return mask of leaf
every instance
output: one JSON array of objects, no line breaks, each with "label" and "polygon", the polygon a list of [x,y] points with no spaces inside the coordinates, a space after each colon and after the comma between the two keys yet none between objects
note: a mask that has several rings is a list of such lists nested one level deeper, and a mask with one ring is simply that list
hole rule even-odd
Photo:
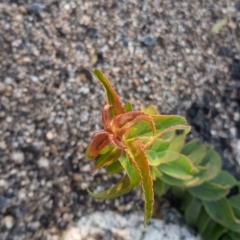
[{"label": "leaf", "polygon": [[231,196],[228,200],[230,204],[232,207],[237,209],[240,210],[240,194],[238,193],[237,195]]},{"label": "leaf", "polygon": [[183,155],[179,155],[179,157],[175,160],[167,163],[161,164],[158,168],[159,170],[165,174],[180,180],[189,180],[193,178],[193,174],[197,172],[197,170],[191,163],[189,159],[187,159],[187,157]]},{"label": "leaf", "polygon": [[153,181],[155,181],[158,177],[159,179],[161,175],[162,175],[156,166],[150,166],[150,173]]},{"label": "leaf", "polygon": [[220,33],[219,32],[227,23],[228,22],[226,18],[224,19],[219,20],[216,24],[215,23],[211,29],[211,33],[216,34]]},{"label": "leaf", "polygon": [[[189,126],[184,118],[176,115],[170,115],[168,116],[164,115],[160,115],[156,116],[152,116],[154,123],[155,123],[156,133],[161,133],[163,134],[169,132],[167,131],[172,131],[177,130],[186,129],[190,130],[190,126]],[[152,130],[150,126],[141,121],[141,122],[136,123],[131,129],[128,136],[128,139],[132,139],[132,138],[144,136],[144,135],[151,136],[152,132]]]},{"label": "leaf", "polygon": [[216,183],[216,184],[224,186],[230,188],[236,185],[237,182],[233,175],[232,175],[226,171],[222,170],[221,170],[217,176],[211,180],[212,183]]},{"label": "leaf", "polygon": [[225,198],[219,199],[221,200],[210,202],[212,201],[203,201],[203,204],[206,211],[212,219],[232,231],[240,233],[240,220],[236,218],[230,205],[226,199]]},{"label": "leaf", "polygon": [[126,152],[129,158],[139,173],[141,178],[141,184],[143,192],[145,203],[145,211],[144,220],[145,224],[149,221],[152,215],[152,210],[154,199],[153,184],[152,179],[150,173],[150,169],[149,167],[147,158],[144,151],[143,146],[140,140],[136,139],[135,140],[129,141],[126,143],[128,147],[126,150]]},{"label": "leaf", "polygon": [[119,97],[111,85],[109,81],[99,70],[95,69],[93,72],[93,74],[99,81],[103,86],[105,90],[107,98],[108,104],[113,106],[112,107],[109,111],[110,111],[110,117],[112,117],[120,114],[125,113],[125,111],[122,105],[122,103]]},{"label": "leaf", "polygon": [[170,186],[162,181],[158,178],[155,178],[157,179],[153,182],[154,192],[155,193],[160,196],[164,195],[165,194],[166,194],[170,187]]},{"label": "leaf", "polygon": [[158,112],[156,108],[152,105],[148,106],[149,107],[144,107],[142,104],[140,108],[141,110],[141,111],[149,115],[158,115]]},{"label": "leaf", "polygon": [[231,240],[239,240],[240,238],[240,233],[230,232],[229,230],[228,235],[230,236]]},{"label": "leaf", "polygon": [[199,233],[202,234],[204,232],[207,227],[207,226],[211,220],[211,219],[207,213],[206,212],[203,206],[202,207],[202,208],[198,217],[197,222],[197,228]]},{"label": "leaf", "polygon": [[182,148],[184,144],[185,140],[185,134],[178,134],[180,135],[175,134],[175,136],[170,142],[168,149],[173,151],[180,152],[180,151]]},{"label": "leaf", "polygon": [[197,223],[197,220],[202,208],[202,205],[200,201],[195,198],[193,198],[191,202],[187,207],[185,210],[184,215],[185,222],[191,227],[196,227]]},{"label": "leaf", "polygon": [[152,117],[149,116],[142,112],[138,111],[132,111],[134,112],[129,112],[113,117],[112,122],[111,120],[112,130],[120,139],[126,133],[124,132],[130,131],[133,126],[138,122],[141,121],[145,121],[150,126],[153,133],[155,132],[155,126]]},{"label": "leaf", "polygon": [[129,112],[133,111],[133,110],[132,106],[130,102],[126,102],[124,105],[125,112]]},{"label": "leaf", "polygon": [[175,160],[179,157],[179,153],[172,151],[168,150],[157,153],[155,151],[151,150],[147,150],[145,151],[148,161],[149,165],[152,166],[157,166],[161,164],[170,162]]},{"label": "leaf", "polygon": [[112,150],[101,155],[100,155],[96,161],[95,167],[94,167],[93,171],[94,171],[102,167],[111,165],[112,164],[118,160],[122,153],[123,152],[119,149],[116,148],[112,149]]},{"label": "leaf", "polygon": [[221,158],[217,152],[213,149],[209,149],[211,150],[208,150],[205,156],[201,162],[200,165],[202,166],[206,166],[208,169],[208,176],[207,180],[209,180],[215,177],[219,174],[222,165]]},{"label": "leaf", "polygon": [[101,150],[109,144],[111,143],[111,139],[110,141],[108,132],[102,130],[95,132],[92,136],[91,141],[87,149],[86,154],[87,157],[95,158],[99,154]]},{"label": "leaf", "polygon": [[190,127],[187,123],[185,119],[185,118],[182,117],[177,115],[159,115],[157,116],[152,116],[155,123],[156,131],[159,132],[165,131],[167,129],[176,126],[174,127],[178,126],[180,127],[173,130],[181,130],[186,128],[181,128],[181,126],[186,126],[190,132]]},{"label": "leaf", "polygon": [[[224,234],[221,238],[221,240],[235,240],[233,239],[228,235],[230,234]],[[237,238],[237,240],[238,240],[238,239]]]},{"label": "leaf", "polygon": [[110,199],[117,197],[124,194],[128,192],[136,186],[140,181],[140,177],[138,173],[129,161],[129,159],[124,155],[122,155],[119,161],[120,161],[123,167],[126,172],[126,175],[116,184],[107,190],[98,193],[94,193],[87,189],[89,195],[97,199],[103,200]]},{"label": "leaf", "polygon": [[195,166],[199,164],[202,160],[206,153],[206,146],[200,144],[200,141],[197,139],[196,139],[189,142],[185,145],[181,151],[181,153],[187,156],[192,162]]},{"label": "leaf", "polygon": [[205,229],[202,234],[203,238],[207,240],[209,239],[210,240],[219,240],[222,235],[227,231],[227,229],[211,220],[210,220],[207,225]]},{"label": "leaf", "polygon": [[169,141],[164,141],[160,139],[157,139],[153,144],[151,148],[151,150],[153,150],[155,152],[161,152],[167,150],[170,143]]},{"label": "leaf", "polygon": [[228,201],[232,208],[235,215],[239,220],[240,218],[240,194],[232,196],[228,199]]},{"label": "leaf", "polygon": [[112,164],[106,167],[106,170],[108,174],[112,174],[120,172],[124,170],[124,169],[121,164],[120,161],[117,161]]},{"label": "leaf", "polygon": [[206,182],[198,186],[190,188],[188,190],[193,196],[204,201],[213,201],[218,200],[226,196],[229,190],[226,188],[220,185],[215,184],[210,182]]}]

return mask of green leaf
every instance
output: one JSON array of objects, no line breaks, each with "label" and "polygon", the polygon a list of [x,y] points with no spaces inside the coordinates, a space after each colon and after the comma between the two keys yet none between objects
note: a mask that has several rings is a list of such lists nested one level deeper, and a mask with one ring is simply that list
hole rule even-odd
[{"label": "green leaf", "polygon": [[129,160],[125,155],[122,155],[119,160],[121,162],[122,166],[126,172],[126,175],[116,184],[107,190],[97,193],[95,193],[91,192],[88,188],[87,190],[90,196],[94,197],[94,198],[103,200],[107,199],[111,199],[119,196],[124,194],[128,192],[136,186],[140,181],[140,176],[133,166],[132,165]]},{"label": "green leaf", "polygon": [[167,150],[170,143],[169,141],[164,141],[160,139],[159,139],[155,141],[152,146],[151,149],[152,150],[157,153],[160,152]]},{"label": "green leaf", "polygon": [[232,208],[235,215],[239,220],[240,218],[240,194],[236,194],[238,195],[231,196],[228,200],[228,201]]},{"label": "green leaf", "polygon": [[[163,134],[169,131],[179,130],[186,129],[190,130],[190,126],[189,126],[184,118],[176,115],[168,115],[170,116],[163,115],[159,115],[157,116],[152,116],[153,119],[155,124],[156,129],[156,133],[161,133]],[[150,126],[145,123],[146,122],[141,121],[134,125],[131,130],[128,136],[128,139],[139,137],[146,135],[151,136],[152,134],[152,130]]]},{"label": "green leaf", "polygon": [[231,206],[240,210],[240,194],[238,193],[237,195],[231,196],[228,200]]},{"label": "green leaf", "polygon": [[211,179],[211,182],[216,184],[224,186],[230,188],[236,185],[237,182],[233,175],[232,175],[226,171],[222,170],[221,170],[217,176],[215,178]]},{"label": "green leaf", "polygon": [[147,150],[145,151],[148,161],[149,165],[152,166],[157,166],[163,163],[167,163],[175,160],[179,157],[179,153],[172,151],[170,151],[168,150],[157,153],[155,151],[151,150]]},{"label": "green leaf", "polygon": [[132,106],[130,102],[126,102],[124,105],[124,108],[126,112],[131,112],[133,110]]},{"label": "green leaf", "polygon": [[224,19],[219,20],[216,24],[215,23],[211,29],[211,33],[216,34],[220,33],[219,32],[227,23],[228,22],[226,18]]},{"label": "green leaf", "polygon": [[121,161],[117,161],[112,164],[106,167],[106,170],[108,174],[112,174],[120,172],[124,170],[124,168],[123,168],[121,163],[119,162]]},{"label": "green leaf", "polygon": [[228,234],[230,236],[231,240],[239,240],[240,238],[240,233],[237,233],[229,231]]},{"label": "green leaf", "polygon": [[209,201],[203,201],[203,204],[206,211],[212,219],[232,231],[240,233],[240,220],[236,218],[230,205],[226,199],[225,198],[219,199],[221,200],[211,202]]},{"label": "green leaf", "polygon": [[193,174],[199,171],[194,167],[193,166],[190,161],[187,157],[183,155],[179,155],[179,157],[175,160],[168,163],[161,164],[158,168],[161,172],[172,177],[182,180],[188,180],[193,179]]},{"label": "green leaf", "polygon": [[193,198],[191,202],[187,207],[184,213],[184,218],[186,223],[191,227],[196,227],[197,223],[197,220],[202,208],[202,205],[200,201],[195,198]]},{"label": "green leaf", "polygon": [[93,72],[93,74],[99,81],[103,86],[105,90],[107,98],[108,103],[113,106],[109,110],[111,118],[112,117],[123,113],[125,113],[125,111],[122,105],[122,103],[119,97],[111,85],[109,81],[99,70],[95,69]]},{"label": "green leaf", "polygon": [[222,235],[227,231],[227,229],[211,220],[210,220],[207,225],[205,229],[202,234],[203,238],[207,240],[219,240]]},{"label": "green leaf", "polygon": [[131,180],[128,175],[125,175],[119,183],[118,181],[118,183],[107,190],[98,193],[94,193],[87,189],[89,195],[97,199],[103,200],[115,198],[128,192],[133,188],[132,185]]},{"label": "green leaf", "polygon": [[206,166],[208,169],[208,176],[207,180],[209,180],[215,177],[219,174],[222,165],[221,158],[217,152],[213,149],[209,149],[211,150],[208,150],[200,165],[202,166]]},{"label": "green leaf", "polygon": [[143,192],[145,203],[145,211],[144,220],[145,224],[149,221],[152,215],[152,209],[154,200],[153,183],[150,173],[150,169],[149,167],[147,158],[145,154],[143,146],[140,140],[136,139],[132,141],[127,141],[126,143],[128,147],[126,150],[126,152],[129,158],[139,173],[141,178],[141,184]]},{"label": "green leaf", "polygon": [[[221,238],[221,240],[234,240],[228,235],[230,234],[224,234]],[[238,240],[238,239],[237,238],[237,240]]]},{"label": "green leaf", "polygon": [[184,144],[185,140],[185,134],[178,134],[180,135],[175,135],[175,136],[170,142],[168,149],[173,151],[180,152],[180,151],[182,148]]},{"label": "green leaf", "polygon": [[181,153],[187,156],[192,162],[195,166],[199,164],[202,160],[206,153],[206,147],[205,145],[201,145],[199,140],[198,139],[194,139],[186,144],[181,151]]},{"label": "green leaf", "polygon": [[152,116],[153,115],[158,115],[158,112],[156,108],[152,105],[148,106],[149,107],[144,107],[142,104],[140,108],[141,110],[142,111],[147,114]]},{"label": "green leaf", "polygon": [[97,170],[97,169],[102,167],[111,165],[112,164],[118,160],[122,153],[123,152],[119,149],[116,148],[112,149],[112,150],[105,153],[99,156],[97,160],[96,161],[95,167],[94,167],[93,171]]},{"label": "green leaf", "polygon": [[156,166],[150,166],[150,170],[152,179],[154,181],[158,178],[160,178],[162,174],[160,172]]},{"label": "green leaf", "polygon": [[202,234],[205,230],[210,221],[212,221],[209,216],[206,212],[203,206],[202,207],[200,213],[197,220],[197,227],[198,231],[202,236]]},{"label": "green leaf", "polygon": [[228,189],[228,188],[210,182],[206,182],[198,186],[190,188],[188,190],[193,196],[199,199],[206,201],[213,201],[218,200],[226,196],[229,190]]},{"label": "green leaf", "polygon": [[171,186],[162,181],[161,180],[158,176],[155,181],[153,183],[154,193],[155,193],[159,196],[161,196],[167,193],[167,192],[171,187]]},{"label": "green leaf", "polygon": [[192,187],[197,186],[201,184],[205,181],[206,181],[207,173],[208,172],[204,169],[202,169],[200,168],[198,173],[192,174],[192,178],[188,180],[181,180],[167,175],[163,173],[162,174],[159,178],[168,184],[172,186],[187,187]]}]

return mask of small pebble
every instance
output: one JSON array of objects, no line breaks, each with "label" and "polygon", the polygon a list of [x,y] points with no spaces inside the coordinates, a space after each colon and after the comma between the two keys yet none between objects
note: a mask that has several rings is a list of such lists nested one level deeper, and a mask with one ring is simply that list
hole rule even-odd
[{"label": "small pebble", "polygon": [[41,168],[48,168],[49,166],[49,160],[48,159],[44,157],[40,157],[40,159],[38,161],[38,166]]},{"label": "small pebble", "polygon": [[11,229],[13,227],[14,223],[14,218],[12,216],[8,215],[6,216],[2,219],[2,223],[7,229]]},{"label": "small pebble", "polygon": [[18,164],[22,164],[23,163],[25,158],[23,153],[19,151],[15,152],[14,151],[11,155],[11,159]]}]

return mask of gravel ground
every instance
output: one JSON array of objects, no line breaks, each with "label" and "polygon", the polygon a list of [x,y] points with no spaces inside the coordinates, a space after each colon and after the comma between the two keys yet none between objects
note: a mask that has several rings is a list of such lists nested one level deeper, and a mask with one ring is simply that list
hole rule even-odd
[{"label": "gravel ground", "polygon": [[[231,170],[237,176],[240,172],[237,163],[240,159],[240,57],[234,43],[230,27],[234,28],[237,39],[240,43],[240,1],[231,1],[228,11],[225,0],[212,1],[188,0],[179,1],[169,0],[100,0],[96,1],[74,0],[49,0],[32,2],[28,0],[5,0],[0,6],[0,217],[0,239],[46,239],[48,233],[56,234],[84,215],[95,211],[109,209],[122,212],[139,211],[143,208],[140,192],[133,192],[115,200],[97,203],[86,194],[85,187],[101,190],[108,187],[119,179],[119,175],[109,178],[101,171],[95,176],[90,176],[91,163],[84,161],[84,152],[92,132],[100,128],[100,108],[104,103],[104,91],[91,76],[88,71],[97,67],[107,75],[122,98],[132,102],[137,108],[140,103],[153,104],[157,106],[160,112],[166,114],[173,113],[186,116],[194,131],[188,138],[199,137],[204,141],[213,143],[224,158],[224,167]],[[227,12],[231,15],[232,21],[216,35],[211,34],[210,29],[217,21],[227,17]]]}]

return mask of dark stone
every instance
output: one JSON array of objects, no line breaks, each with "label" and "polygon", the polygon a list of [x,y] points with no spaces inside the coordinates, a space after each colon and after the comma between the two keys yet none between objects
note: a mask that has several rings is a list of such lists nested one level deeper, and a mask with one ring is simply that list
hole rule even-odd
[{"label": "dark stone", "polygon": [[157,38],[157,42],[164,50],[165,47],[165,43],[164,38],[160,37]]},{"label": "dark stone", "polygon": [[82,51],[83,49],[83,48],[79,43],[76,47],[77,52],[78,51]]},{"label": "dark stone", "polygon": [[123,47],[128,47],[128,38],[126,37],[122,37],[122,43]]},{"label": "dark stone", "polygon": [[231,50],[225,47],[220,47],[218,53],[219,56],[233,58],[234,54]]},{"label": "dark stone", "polygon": [[18,206],[20,207],[16,207],[13,212],[14,217],[17,219],[21,219],[24,215],[24,210],[22,206]]},{"label": "dark stone", "polygon": [[44,215],[40,217],[40,222],[41,224],[44,228],[48,228],[50,223],[49,217]]},{"label": "dark stone", "polygon": [[7,198],[13,198],[14,194],[13,195],[13,191],[10,187],[9,189],[7,189],[3,192],[3,196]]},{"label": "dark stone", "polygon": [[[211,125],[210,121],[206,118],[204,112],[203,107],[202,107],[196,103],[193,103],[187,111],[187,119],[190,124],[194,127],[196,131],[200,133],[204,140],[209,141],[211,137]],[[206,109],[205,110],[206,112]]]},{"label": "dark stone", "polygon": [[240,80],[240,61],[238,60],[234,60],[233,63],[230,68],[231,68],[231,73],[232,73],[231,75],[233,79]]},{"label": "dark stone", "polygon": [[8,203],[7,199],[6,198],[1,196],[0,199],[0,210],[1,210],[7,207]]},{"label": "dark stone", "polygon": [[27,10],[29,14],[34,14],[39,15],[41,12],[43,8],[43,7],[40,3],[36,2],[34,3],[33,3],[27,7]]},{"label": "dark stone", "polygon": [[89,27],[86,29],[86,33],[85,33],[87,37],[92,38],[97,38],[98,32],[96,28],[92,27]]},{"label": "dark stone", "polygon": [[144,36],[142,40],[140,41],[146,46],[153,46],[155,43],[155,39],[153,35],[151,34],[147,34],[149,35]]},{"label": "dark stone", "polygon": [[30,153],[33,154],[34,158],[38,158],[39,157],[41,153],[41,149],[38,147],[30,144],[30,145],[27,146],[22,148],[23,153],[28,154],[26,153]]},{"label": "dark stone", "polygon": [[240,139],[240,121],[238,121],[235,123],[236,131],[236,138],[239,139]]},{"label": "dark stone", "polygon": [[98,52],[97,55],[97,64],[102,64],[104,62],[104,58],[103,57],[102,52]]},{"label": "dark stone", "polygon": [[93,78],[92,79],[92,74],[90,73],[91,72],[86,69],[86,68],[82,68],[79,72],[79,73],[84,74],[89,81],[92,82]]}]

